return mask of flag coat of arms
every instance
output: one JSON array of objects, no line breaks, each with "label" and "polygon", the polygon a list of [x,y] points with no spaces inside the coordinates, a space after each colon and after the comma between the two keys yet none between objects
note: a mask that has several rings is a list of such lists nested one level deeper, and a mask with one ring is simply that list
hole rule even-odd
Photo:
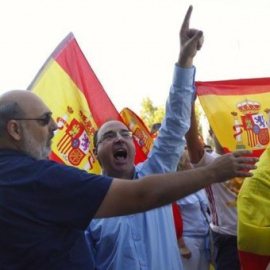
[{"label": "flag coat of arms", "polygon": [[[77,167],[93,173],[101,173],[101,168],[93,153],[93,136],[96,130],[105,122],[111,120],[117,120],[125,123],[127,127],[131,127],[131,123],[126,122],[131,118],[123,120],[103,88],[80,48],[73,34],[69,33],[66,37],[57,47],[42,67],[28,88],[39,96],[43,100],[53,113],[53,118],[57,122],[58,128],[53,139],[52,152],[49,158],[58,162]],[[138,140],[134,139],[136,149],[135,164],[144,161],[147,156],[143,147]]]},{"label": "flag coat of arms", "polygon": [[203,82],[196,82],[197,92],[201,105],[216,136],[226,152],[244,149],[249,150],[253,150],[255,156],[260,156],[267,146],[269,142],[269,129],[268,125],[270,112],[270,78],[261,78],[257,79],[247,79],[223,81]]}]

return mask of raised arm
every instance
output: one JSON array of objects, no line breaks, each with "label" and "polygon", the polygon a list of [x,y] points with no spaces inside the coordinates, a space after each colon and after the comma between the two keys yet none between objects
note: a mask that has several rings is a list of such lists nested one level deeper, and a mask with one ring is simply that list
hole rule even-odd
[{"label": "raised arm", "polygon": [[148,157],[148,160],[142,164],[145,173],[158,173],[171,171],[175,171],[180,157],[186,143],[184,137],[190,126],[191,105],[193,102],[195,90],[194,84],[195,70],[193,66],[193,58],[195,57],[197,50],[201,48],[203,41],[203,32],[195,29],[190,29],[189,26],[192,10],[192,6],[189,6],[181,27],[179,36],[180,40],[180,48],[179,57],[175,67],[173,79],[166,105],[165,115],[160,129],[159,134],[154,143],[153,148]]},{"label": "raised arm", "polygon": [[185,137],[190,160],[191,163],[196,164],[200,161],[204,154],[204,146],[202,142],[199,138],[198,130],[198,126],[195,111],[195,107],[193,103],[191,114],[191,123],[190,128],[186,134]]},{"label": "raised arm", "polygon": [[256,166],[251,164],[258,161],[258,159],[253,157],[245,157],[253,152],[251,151],[239,151],[223,155],[214,160],[210,165],[203,167],[174,173],[150,175],[143,177],[139,180],[135,181],[127,181],[119,179],[114,179],[109,190],[98,211],[95,217],[106,217],[131,214],[138,212],[142,212],[171,203],[194,192],[214,183],[224,181],[236,177],[247,177],[253,175],[246,170],[251,170],[256,168]]},{"label": "raised arm", "polygon": [[[202,31],[194,29],[189,29],[189,23],[192,10],[192,6],[190,6],[187,13],[183,24],[180,32],[181,48],[178,64],[184,67],[191,67],[193,64],[193,59],[196,54],[197,50],[199,50],[202,46],[204,39]],[[204,147],[198,136],[198,127],[195,112],[194,102],[191,111],[191,118],[190,127],[188,131],[185,136],[190,159],[191,163],[195,164],[199,162],[202,157],[204,153]]]}]

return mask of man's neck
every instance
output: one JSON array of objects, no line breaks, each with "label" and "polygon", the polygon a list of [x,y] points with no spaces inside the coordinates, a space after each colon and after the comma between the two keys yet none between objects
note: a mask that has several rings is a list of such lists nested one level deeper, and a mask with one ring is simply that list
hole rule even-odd
[{"label": "man's neck", "polygon": [[102,175],[104,175],[116,178],[123,179],[133,179],[135,167],[134,168],[132,171],[108,171],[103,169],[102,171]]}]

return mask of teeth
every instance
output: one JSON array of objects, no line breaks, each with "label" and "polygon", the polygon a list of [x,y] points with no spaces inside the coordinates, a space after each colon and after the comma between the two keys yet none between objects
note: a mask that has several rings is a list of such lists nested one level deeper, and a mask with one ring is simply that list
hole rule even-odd
[{"label": "teeth", "polygon": [[125,149],[121,148],[119,148],[115,150],[114,153],[125,152]]},{"label": "teeth", "polygon": [[119,160],[123,160],[126,159],[122,156],[116,156],[116,159]]}]

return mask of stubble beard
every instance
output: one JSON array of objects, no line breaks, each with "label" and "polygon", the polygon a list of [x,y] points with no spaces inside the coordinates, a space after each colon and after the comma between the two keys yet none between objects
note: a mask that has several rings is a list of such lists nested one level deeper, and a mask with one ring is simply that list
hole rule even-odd
[{"label": "stubble beard", "polygon": [[34,137],[29,133],[27,129],[24,129],[23,131],[22,150],[27,154],[35,159],[39,160],[44,159],[48,159],[49,156],[51,152],[51,144],[49,139],[44,146],[41,146],[39,142],[38,143]]}]

